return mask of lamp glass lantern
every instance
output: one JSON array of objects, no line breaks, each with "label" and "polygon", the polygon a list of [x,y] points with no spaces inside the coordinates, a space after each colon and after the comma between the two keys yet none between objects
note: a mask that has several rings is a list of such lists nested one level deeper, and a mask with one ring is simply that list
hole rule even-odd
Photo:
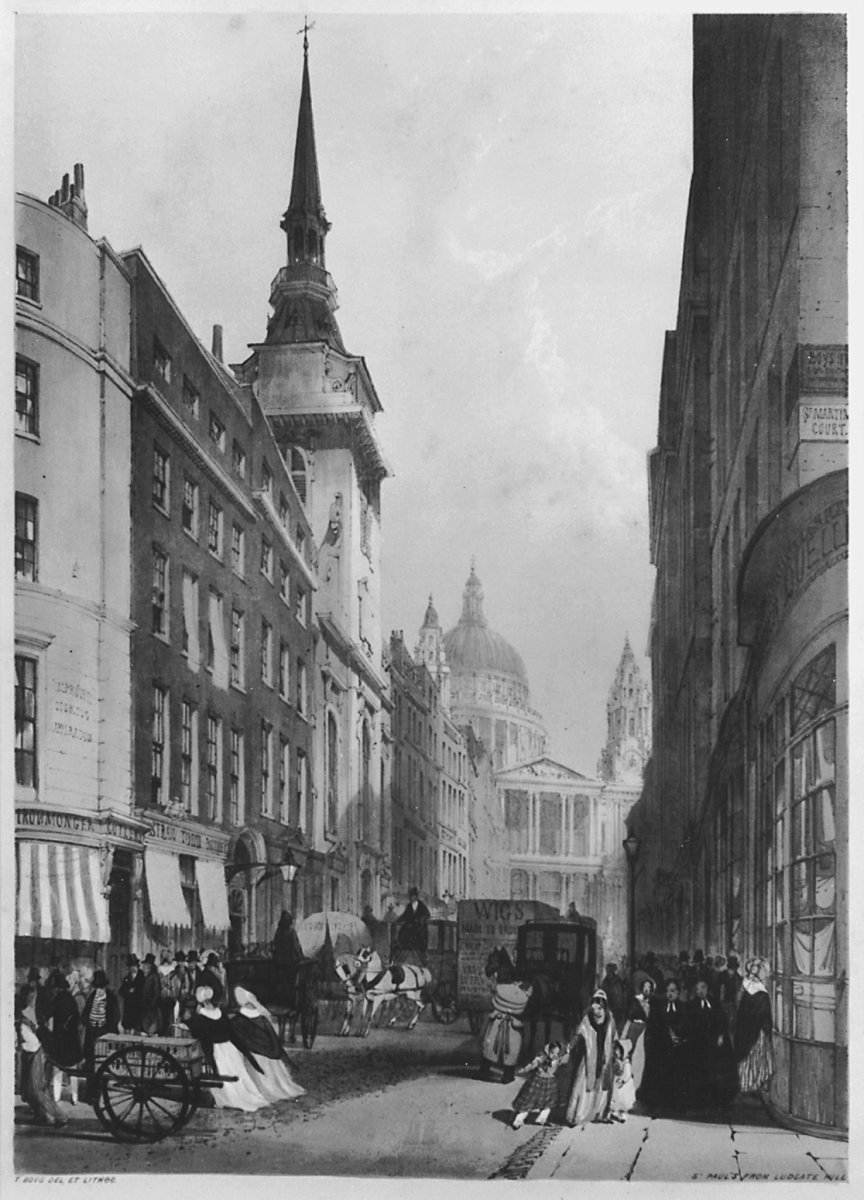
[{"label": "lamp glass lantern", "polygon": [[623,845],[628,862],[632,867],[636,863],[642,843],[636,834],[631,833],[623,842]]}]

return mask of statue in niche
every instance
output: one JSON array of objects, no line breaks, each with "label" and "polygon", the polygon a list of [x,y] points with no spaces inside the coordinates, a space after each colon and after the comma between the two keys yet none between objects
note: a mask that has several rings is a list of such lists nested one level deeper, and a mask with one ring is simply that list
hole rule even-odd
[{"label": "statue in niche", "polygon": [[335,494],[329,510],[327,530],[321,542],[319,551],[320,573],[326,583],[334,582],[338,584],[341,556],[343,517],[343,497],[341,492]]}]

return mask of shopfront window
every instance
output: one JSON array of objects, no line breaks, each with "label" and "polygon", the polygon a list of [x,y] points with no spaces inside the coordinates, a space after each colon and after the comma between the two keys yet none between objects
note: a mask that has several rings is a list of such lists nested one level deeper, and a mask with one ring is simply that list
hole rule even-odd
[{"label": "shopfront window", "polygon": [[803,1040],[830,1042],[834,1040],[836,949],[836,891],[835,774],[836,718],[835,647],[831,646],[814,658],[794,679],[788,698],[782,698],[762,723],[760,738],[763,819],[773,822],[773,835],[764,860],[764,914],[773,952],[775,1023],[779,1031]]}]

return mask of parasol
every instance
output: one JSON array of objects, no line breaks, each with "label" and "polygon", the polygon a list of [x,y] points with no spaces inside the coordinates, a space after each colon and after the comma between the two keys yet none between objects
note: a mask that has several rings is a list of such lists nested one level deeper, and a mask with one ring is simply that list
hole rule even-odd
[{"label": "parasol", "polygon": [[363,946],[372,945],[372,935],[366,924],[358,917],[349,913],[334,911],[313,913],[297,922],[296,931],[304,954],[308,957],[316,957],[325,945],[328,933],[334,954],[348,953],[355,954]]}]

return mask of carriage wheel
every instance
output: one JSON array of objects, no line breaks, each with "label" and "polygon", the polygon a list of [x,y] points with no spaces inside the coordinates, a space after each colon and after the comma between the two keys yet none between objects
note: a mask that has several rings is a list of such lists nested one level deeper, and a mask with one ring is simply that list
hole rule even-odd
[{"label": "carriage wheel", "polygon": [[103,1063],[95,1078],[95,1109],[98,1119],[118,1141],[155,1142],[175,1132],[188,1120],[195,1108],[195,1090],[182,1066],[169,1054],[159,1048],[142,1045],[119,1050]]}]

